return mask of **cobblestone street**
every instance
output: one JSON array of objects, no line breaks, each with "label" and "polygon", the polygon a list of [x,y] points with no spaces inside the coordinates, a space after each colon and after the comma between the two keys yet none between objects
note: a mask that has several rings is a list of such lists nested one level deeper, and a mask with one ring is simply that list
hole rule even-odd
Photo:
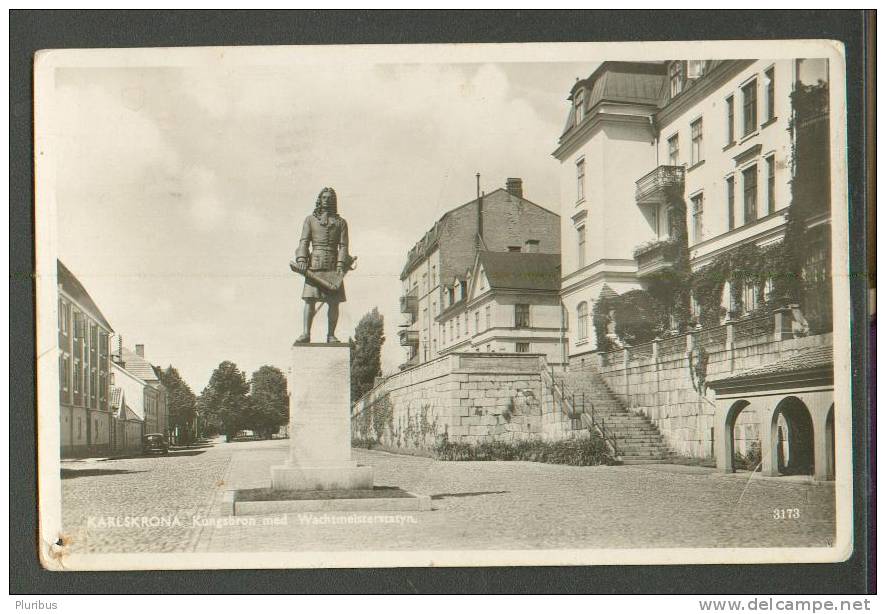
[{"label": "cobblestone street", "polygon": [[[749,474],[725,476],[706,468],[668,465],[605,467],[574,467],[525,462],[448,462],[355,449],[356,461],[374,466],[376,486],[397,486],[411,492],[432,495],[432,511],[404,513],[398,523],[347,523],[347,513],[277,516],[266,526],[259,517],[255,526],[222,525],[221,499],[225,489],[267,486],[270,466],[285,461],[288,441],[222,443],[173,452],[167,457],[62,463],[63,522],[75,552],[180,552],[443,549],[494,549],[827,546],[834,538],[834,485],[787,479],[747,478]],[[776,510],[798,509],[799,518],[776,519]]]}]

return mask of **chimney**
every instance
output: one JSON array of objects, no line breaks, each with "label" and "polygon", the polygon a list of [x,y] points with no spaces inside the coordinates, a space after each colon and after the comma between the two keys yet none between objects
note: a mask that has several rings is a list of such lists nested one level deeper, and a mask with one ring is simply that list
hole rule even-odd
[{"label": "chimney", "polygon": [[144,345],[142,344],[136,344],[135,349],[137,355],[143,358],[144,358]]},{"label": "chimney", "polygon": [[523,183],[521,178],[507,178],[506,183],[506,190],[511,194],[520,198],[523,198]]},{"label": "chimney", "polygon": [[539,253],[539,241],[534,239],[525,240],[524,253]]}]

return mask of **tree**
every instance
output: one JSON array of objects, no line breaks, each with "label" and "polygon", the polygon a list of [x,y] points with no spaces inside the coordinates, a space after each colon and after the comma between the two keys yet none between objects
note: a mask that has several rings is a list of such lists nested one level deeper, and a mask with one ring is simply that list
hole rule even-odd
[{"label": "tree", "polygon": [[375,306],[371,311],[363,316],[356,326],[354,338],[351,342],[351,398],[354,402],[374,386],[375,378],[381,374],[381,349],[385,340],[384,333],[384,319]]},{"label": "tree", "polygon": [[251,389],[248,408],[243,422],[245,427],[255,431],[261,437],[267,440],[282,425],[288,421],[289,414],[288,410],[289,400],[286,378],[281,370],[272,366],[265,365],[253,373],[251,381]]},{"label": "tree", "polygon": [[198,402],[198,406],[201,414],[205,415],[208,425],[213,425],[230,441],[242,427],[244,417],[248,409],[248,400],[249,386],[244,375],[235,364],[229,361],[223,361],[214,371]]},{"label": "tree", "polygon": [[174,431],[177,427],[181,438],[181,442],[188,443],[192,442],[195,436],[194,429],[194,421],[197,411],[197,401],[196,396],[188,385],[181,377],[177,369],[170,365],[164,370],[159,370],[160,380],[166,390],[167,398],[167,406],[169,414],[169,428]]}]

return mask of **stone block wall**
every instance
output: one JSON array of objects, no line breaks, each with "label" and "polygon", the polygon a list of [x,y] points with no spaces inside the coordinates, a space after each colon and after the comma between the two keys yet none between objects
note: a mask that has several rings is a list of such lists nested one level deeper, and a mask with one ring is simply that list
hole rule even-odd
[{"label": "stone block wall", "polygon": [[[746,320],[665,340],[612,352],[584,356],[584,361],[573,361],[569,371],[597,368],[611,390],[628,409],[642,412],[658,427],[670,448],[676,453],[697,458],[711,458],[715,394],[704,386],[705,381],[736,373],[783,359],[802,349],[832,344],[832,334],[825,334],[779,339],[774,330],[771,317]],[[758,439],[758,419],[753,411],[744,411],[738,416],[735,429],[736,451],[745,454],[751,442]]]},{"label": "stone block wall", "polygon": [[352,406],[352,438],[373,440],[388,448],[406,451],[415,450],[430,450],[443,441],[474,444],[489,441],[511,441],[543,437],[544,386],[541,373],[544,368],[544,356],[533,354],[517,354],[453,353],[391,376],[363,396]]}]

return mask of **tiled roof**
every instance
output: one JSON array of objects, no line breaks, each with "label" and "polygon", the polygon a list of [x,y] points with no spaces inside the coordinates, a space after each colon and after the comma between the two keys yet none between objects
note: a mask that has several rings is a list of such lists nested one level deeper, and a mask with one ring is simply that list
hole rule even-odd
[{"label": "tiled roof", "polygon": [[100,310],[88,293],[85,288],[67,267],[59,260],[57,260],[57,270],[58,282],[66,294],[75,301],[99,323],[109,331],[113,333],[113,329]]},{"label": "tiled roof", "polygon": [[126,420],[139,421],[143,421],[143,418],[141,417],[134,411],[128,406],[124,406],[124,414],[120,417]]},{"label": "tiled roof", "polygon": [[123,392],[122,388],[115,386],[110,386],[110,406],[112,410],[119,410],[123,396]]},{"label": "tiled roof", "polygon": [[811,371],[833,367],[833,346],[819,346],[801,350],[794,354],[778,361],[743,371],[726,377],[710,380],[710,384],[726,382],[732,382],[752,378],[775,376],[803,371]]},{"label": "tiled roof", "polygon": [[560,287],[560,254],[554,254],[517,252],[502,252],[480,251],[479,258],[491,287],[495,289],[513,289],[558,291]]},{"label": "tiled roof", "polygon": [[126,371],[147,382],[153,382],[160,381],[152,365],[141,356],[125,347],[122,349],[123,359]]}]

